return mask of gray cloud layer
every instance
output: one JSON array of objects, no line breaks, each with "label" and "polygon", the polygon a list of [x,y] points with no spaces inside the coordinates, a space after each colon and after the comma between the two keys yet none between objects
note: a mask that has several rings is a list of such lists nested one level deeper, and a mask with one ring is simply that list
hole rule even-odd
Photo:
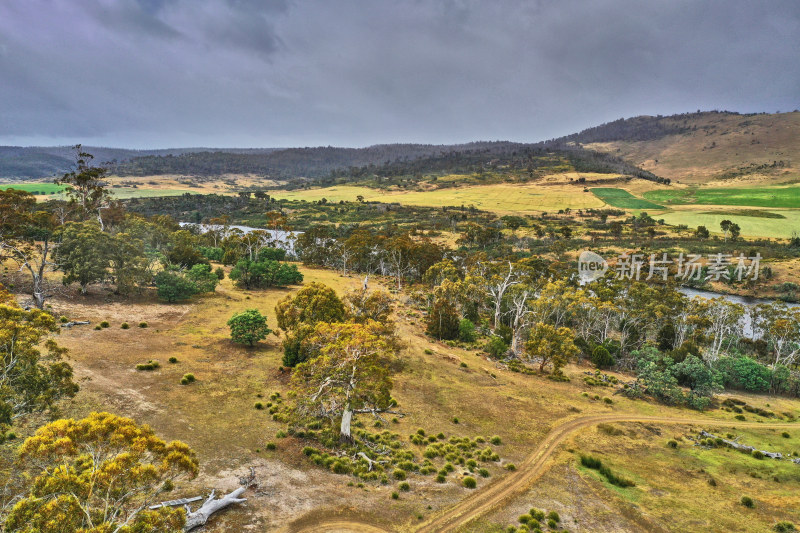
[{"label": "gray cloud layer", "polygon": [[79,142],[127,147],[357,145],[402,141],[444,143],[482,139],[543,140],[624,116],[710,109],[785,111],[800,107],[800,4],[795,0],[760,2],[732,0],[705,1],[671,0],[490,0],[380,0],[0,0],[0,144],[47,144]]}]

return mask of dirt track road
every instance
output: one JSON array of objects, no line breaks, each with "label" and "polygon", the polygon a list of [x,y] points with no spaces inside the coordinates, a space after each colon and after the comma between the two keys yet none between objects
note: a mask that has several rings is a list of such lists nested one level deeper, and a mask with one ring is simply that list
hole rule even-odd
[{"label": "dirt track road", "polygon": [[[414,531],[418,533],[453,532],[504,504],[529,489],[536,480],[548,470],[548,461],[558,445],[575,432],[588,426],[612,422],[646,422],[662,424],[693,424],[709,426],[725,426],[771,428],[798,428],[798,423],[758,423],[695,418],[637,416],[620,414],[590,416],[573,419],[553,428],[531,454],[520,464],[515,472],[508,474],[449,508],[442,511],[416,527]],[[387,533],[393,530],[383,529],[370,523],[338,519],[324,522],[318,522],[310,526],[306,524],[298,528],[289,527],[283,530],[292,533],[320,532],[333,533]]]}]

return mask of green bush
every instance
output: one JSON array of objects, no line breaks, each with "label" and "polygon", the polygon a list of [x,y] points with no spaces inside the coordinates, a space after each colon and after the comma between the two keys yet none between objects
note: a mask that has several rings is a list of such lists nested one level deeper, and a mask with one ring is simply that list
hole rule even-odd
[{"label": "green bush", "polygon": [[254,404],[254,408],[257,410],[263,410],[264,408],[264,404],[261,402],[257,402]]},{"label": "green bush", "polygon": [[104,321],[100,322],[100,327],[103,328],[108,328],[110,327],[110,323],[107,321]]},{"label": "green bush", "polygon": [[249,309],[235,314],[226,322],[230,329],[230,335],[232,340],[237,343],[247,344],[252,347],[256,342],[265,338],[272,331],[267,325],[267,318],[256,309]]},{"label": "green bush", "polygon": [[678,445],[677,441],[673,440],[669,440],[667,444],[669,447],[674,449],[678,447]]},{"label": "green bush", "polygon": [[123,322],[121,325],[121,329],[129,329],[130,326],[129,325],[127,322]]},{"label": "green bush", "polygon": [[786,521],[782,521],[776,523],[772,528],[778,533],[790,533],[796,531],[796,529],[793,523]]},{"label": "green bush", "polygon": [[265,447],[269,450],[274,450],[276,449],[276,445],[274,442],[270,441],[266,443]]},{"label": "green bush", "polygon": [[550,511],[547,515],[547,519],[553,521],[557,523],[560,522],[560,518],[559,514],[555,511]]},{"label": "green bush", "polygon": [[471,320],[465,318],[460,321],[459,326],[459,334],[458,336],[460,341],[470,343],[475,341],[477,337],[475,325]]},{"label": "green bush", "polygon": [[178,362],[178,359],[175,357],[173,356],[168,359],[169,363],[170,363],[174,364]]},{"label": "green bush", "polygon": [[190,373],[187,373],[182,377],[181,382],[182,385],[187,385],[196,381],[196,379],[194,375]]},{"label": "green bush", "polygon": [[142,364],[136,364],[136,370],[141,371],[151,371],[157,369],[160,365],[157,361],[151,360],[146,363]]},{"label": "green bush", "polygon": [[408,482],[402,481],[398,486],[399,490],[404,492],[408,492],[410,490],[410,486]]},{"label": "green bush", "polygon": [[398,480],[405,480],[407,475],[405,470],[404,470],[400,468],[396,468],[393,472],[393,477]]},{"label": "green bush", "polygon": [[751,454],[755,459],[759,459],[759,460],[764,458],[764,454],[761,451],[757,450],[753,450]]},{"label": "green bush", "polygon": [[514,463],[507,463],[504,468],[509,471],[515,471],[516,469],[516,467]]},{"label": "green bush", "polygon": [[452,421],[455,424],[459,424],[459,419],[456,417],[454,417]]},{"label": "green bush", "polygon": [[143,321],[138,324],[139,329],[140,328],[146,328],[148,327],[148,323]]},{"label": "green bush", "polygon": [[789,438],[792,436],[787,432],[783,432],[782,435],[783,438]]},{"label": "green bush", "polygon": [[399,494],[396,492],[392,492],[391,494],[391,498],[395,500],[399,499]]},{"label": "green bush", "polygon": [[742,505],[748,508],[753,508],[755,507],[755,503],[753,499],[747,496],[742,496],[740,502]]},{"label": "green bush", "polygon": [[615,361],[613,357],[606,347],[602,345],[597,345],[592,353],[592,362],[596,368],[601,369],[605,369],[610,367],[614,365]]},{"label": "green bush", "polygon": [[500,336],[494,335],[489,338],[489,339],[483,349],[492,357],[496,359],[504,356],[508,352],[509,346]]},{"label": "green bush", "polygon": [[467,476],[463,478],[462,482],[463,486],[469,489],[473,489],[477,487],[477,483],[476,479],[470,476]]},{"label": "green bush", "polygon": [[502,440],[501,439],[499,436],[495,435],[490,440],[490,442],[494,445],[500,445],[502,444]]}]

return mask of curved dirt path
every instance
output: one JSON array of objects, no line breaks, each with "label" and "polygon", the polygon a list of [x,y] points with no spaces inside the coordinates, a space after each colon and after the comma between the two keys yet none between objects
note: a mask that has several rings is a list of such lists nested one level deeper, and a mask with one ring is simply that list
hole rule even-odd
[{"label": "curved dirt path", "polygon": [[[535,450],[519,465],[517,470],[508,474],[427,520],[413,529],[418,533],[448,532],[455,531],[529,489],[533,482],[548,470],[548,461],[558,445],[575,432],[588,426],[611,422],[648,422],[660,424],[692,424],[714,426],[726,426],[768,428],[798,428],[798,423],[761,423],[676,417],[635,416],[621,414],[619,415],[597,415],[573,419],[553,428],[539,444]],[[340,533],[386,533],[390,531],[365,522],[338,519],[317,523],[297,529],[291,528],[287,530],[294,533],[317,532]]]}]

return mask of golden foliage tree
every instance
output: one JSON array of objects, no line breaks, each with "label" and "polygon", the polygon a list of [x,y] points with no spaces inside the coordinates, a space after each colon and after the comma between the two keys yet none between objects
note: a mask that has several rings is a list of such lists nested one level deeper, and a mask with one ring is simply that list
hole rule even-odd
[{"label": "golden foliage tree", "polygon": [[153,511],[147,509],[159,494],[170,489],[174,480],[182,476],[195,477],[198,471],[198,464],[193,451],[184,443],[177,441],[165,443],[147,426],[139,426],[133,420],[108,413],[93,413],[81,420],[67,419],[58,420],[44,426],[22,444],[19,450],[19,460],[29,487],[28,493],[14,505],[5,520],[5,531],[32,533],[80,532],[85,533],[132,533],[156,531],[175,532],[182,530],[186,518],[183,510],[163,507]]}]

